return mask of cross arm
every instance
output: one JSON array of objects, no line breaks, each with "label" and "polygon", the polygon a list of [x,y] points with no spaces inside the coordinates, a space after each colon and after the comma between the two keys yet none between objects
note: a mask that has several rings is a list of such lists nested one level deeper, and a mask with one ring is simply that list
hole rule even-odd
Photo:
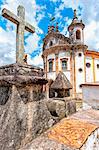
[{"label": "cross arm", "polygon": [[25,25],[25,30],[31,33],[34,33],[35,32],[35,28],[33,26],[26,22]]},{"label": "cross arm", "polygon": [[2,10],[2,16],[6,18],[12,22],[16,24],[18,24],[20,20],[19,19],[18,17],[11,12],[5,8]]}]

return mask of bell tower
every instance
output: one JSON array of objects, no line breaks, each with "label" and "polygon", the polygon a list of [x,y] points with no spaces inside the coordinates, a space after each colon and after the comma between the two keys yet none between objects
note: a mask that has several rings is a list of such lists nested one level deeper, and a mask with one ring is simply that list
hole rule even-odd
[{"label": "bell tower", "polygon": [[69,37],[71,41],[71,56],[70,60],[71,70],[70,69],[71,73],[70,72],[71,76],[71,83],[73,87],[72,91],[72,95],[73,97],[77,97],[82,98],[82,95],[79,93],[82,93],[82,90],[80,86],[83,83],[85,83],[85,66],[84,68],[85,63],[85,59],[84,52],[87,48],[87,47],[84,43],[84,30],[85,26],[83,22],[81,21],[83,20],[79,20],[76,13],[76,10],[74,10],[74,15],[71,23],[68,28],[69,33]]},{"label": "bell tower", "polygon": [[81,21],[83,20],[78,20],[77,13],[76,15],[76,10],[74,10],[74,16],[72,21],[68,28],[69,34],[69,38],[71,39],[72,43],[83,44],[84,44],[84,30],[85,26],[83,22]]}]

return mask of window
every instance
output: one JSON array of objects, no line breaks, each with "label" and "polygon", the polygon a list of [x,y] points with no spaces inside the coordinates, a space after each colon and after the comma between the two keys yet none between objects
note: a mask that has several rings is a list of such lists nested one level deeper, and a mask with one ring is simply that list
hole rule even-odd
[{"label": "window", "polygon": [[82,55],[82,53],[79,53],[78,56],[81,57]]},{"label": "window", "polygon": [[80,71],[78,72],[82,72],[83,71],[82,68],[77,69]]},{"label": "window", "polygon": [[77,30],[76,33],[76,39],[79,39],[77,40],[81,39],[81,34],[80,30]]},{"label": "window", "polygon": [[49,61],[49,72],[52,72],[53,70],[53,61],[51,61],[53,60]]},{"label": "window", "polygon": [[67,60],[62,60],[62,70],[67,70]]},{"label": "window", "polygon": [[82,85],[79,85],[79,88],[82,88]]},{"label": "window", "polygon": [[52,46],[53,44],[53,42],[51,40],[49,46]]},{"label": "window", "polygon": [[86,63],[86,67],[89,68],[90,68],[91,64],[90,63]]},{"label": "window", "polygon": [[97,64],[97,68],[99,69],[99,64]]}]

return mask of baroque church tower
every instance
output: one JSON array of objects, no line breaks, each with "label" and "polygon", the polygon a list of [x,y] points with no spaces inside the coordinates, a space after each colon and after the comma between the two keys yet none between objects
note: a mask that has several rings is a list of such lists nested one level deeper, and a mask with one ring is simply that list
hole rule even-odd
[{"label": "baroque church tower", "polygon": [[80,97],[81,92],[82,94],[81,88],[81,84],[84,83],[85,83],[85,73],[84,60],[85,58],[84,53],[87,48],[86,44],[85,46],[84,43],[84,30],[85,26],[83,22],[81,21],[83,20],[78,20],[78,18],[76,14],[76,10],[74,10],[74,17],[71,23],[68,28],[69,33],[69,37],[71,41],[71,54],[70,58],[71,70],[70,68],[71,72],[71,79],[70,81],[73,87],[73,92],[72,90],[73,97]]},{"label": "baroque church tower", "polygon": [[[63,82],[62,85],[63,86],[69,88],[68,85],[70,85],[72,86],[71,95],[76,98],[82,98],[82,93],[81,84],[85,83],[86,82],[94,82],[99,81],[98,74],[99,76],[99,53],[94,51],[90,51],[86,49],[88,48],[84,43],[84,30],[85,26],[81,19],[80,21],[76,14],[76,10],[74,10],[74,15],[73,19],[71,23],[68,27],[69,37],[66,37],[59,32],[57,23],[56,27],[52,26],[49,26],[48,29],[48,33],[45,37],[44,39],[43,50],[43,56],[42,54],[44,65],[44,73],[45,77],[49,79],[49,84],[46,90],[48,91],[48,97],[54,97],[55,95],[55,90],[53,91],[54,90],[50,87],[53,87],[53,82],[57,83],[56,87],[56,89],[60,88],[59,82],[61,85],[61,82],[60,82],[61,79],[62,81],[62,73],[60,79],[60,80],[58,78],[58,82],[56,82],[57,77],[60,72],[63,73],[66,78],[67,84],[65,86]],[[61,91],[63,88],[64,87],[61,87]]]}]

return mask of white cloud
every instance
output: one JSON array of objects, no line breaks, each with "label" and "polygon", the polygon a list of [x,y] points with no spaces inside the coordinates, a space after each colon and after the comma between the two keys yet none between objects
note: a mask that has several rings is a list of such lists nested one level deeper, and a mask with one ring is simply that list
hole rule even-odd
[{"label": "white cloud", "polygon": [[43,60],[41,56],[42,54],[41,52],[40,54],[33,58],[32,59],[30,55],[28,55],[28,63],[35,66],[39,66],[39,67],[43,68]]},{"label": "white cloud", "polygon": [[55,2],[60,2],[62,0],[49,0],[52,2],[57,3]]},{"label": "white cloud", "polygon": [[80,3],[82,3],[83,7],[82,17],[83,21],[85,24],[85,42],[89,47],[89,49],[94,50],[98,50],[99,48],[99,43],[98,39],[99,35],[99,2],[98,0],[94,1],[94,0],[89,1],[91,0],[84,1],[86,0],[80,0]]},{"label": "white cloud", "polygon": [[32,34],[25,40],[27,44],[26,44],[25,48],[26,52],[27,53],[31,54],[33,51],[39,47],[38,44],[38,43],[40,39],[40,38],[35,32],[32,36]]},{"label": "white cloud", "polygon": [[58,9],[61,10],[65,9],[63,8],[68,8],[77,9],[78,5],[80,4],[79,0],[61,0],[61,4],[60,4]]},{"label": "white cloud", "polygon": [[38,22],[43,18],[45,17],[45,13],[43,12],[39,14],[38,15],[36,21],[37,19],[37,23]]},{"label": "white cloud", "polygon": [[94,21],[90,22],[87,26],[86,24],[85,33],[85,44],[86,42],[88,46],[89,44],[89,49],[95,50],[93,49],[99,49],[99,39],[98,41],[99,33],[99,22],[97,22],[93,20]]},{"label": "white cloud", "polygon": [[10,31],[8,32],[4,30],[0,27],[0,65],[10,64],[11,63],[15,63],[16,60],[14,59],[16,59],[15,54],[16,45],[15,40],[16,42],[16,36],[14,31]]}]

